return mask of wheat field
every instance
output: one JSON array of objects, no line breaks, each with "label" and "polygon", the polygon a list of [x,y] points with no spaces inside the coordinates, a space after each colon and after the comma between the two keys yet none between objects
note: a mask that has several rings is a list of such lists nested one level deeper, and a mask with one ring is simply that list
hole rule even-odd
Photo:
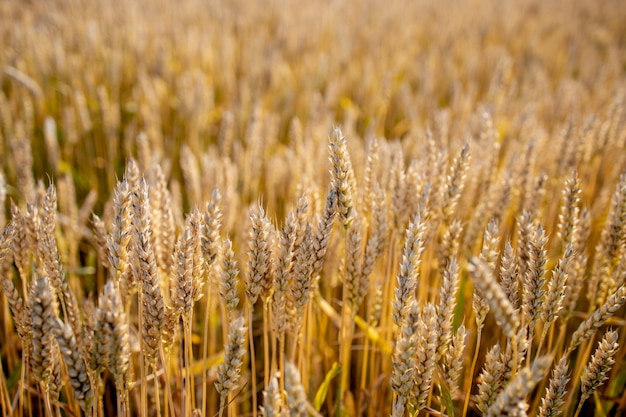
[{"label": "wheat field", "polygon": [[161,417],[268,416],[487,416],[626,416],[626,4],[619,0],[438,0],[325,0],[306,2],[291,0],[134,0],[115,2],[92,0],[0,0],[0,414],[4,416],[156,416]]}]

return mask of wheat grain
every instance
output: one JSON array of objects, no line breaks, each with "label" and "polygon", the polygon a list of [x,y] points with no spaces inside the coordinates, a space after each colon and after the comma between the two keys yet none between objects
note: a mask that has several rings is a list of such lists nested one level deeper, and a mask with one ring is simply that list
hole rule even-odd
[{"label": "wheat grain", "polygon": [[352,219],[351,213],[353,208],[352,195],[354,191],[351,186],[350,175],[351,165],[346,144],[346,139],[339,128],[335,128],[331,137],[329,148],[331,166],[332,182],[332,187],[337,194],[337,203],[338,211],[343,227],[347,229]]},{"label": "wheat grain", "polygon": [[352,219],[348,228],[346,237],[345,280],[347,292],[347,301],[349,302],[351,311],[356,315],[367,291],[367,281],[361,272],[362,260],[363,253],[361,229],[362,223],[356,211],[352,210]]},{"label": "wheat grain", "polygon": [[483,414],[492,405],[505,383],[505,367],[501,360],[500,346],[496,344],[488,351],[485,360],[485,364],[480,376],[480,381],[478,385],[477,407]]},{"label": "wheat grain", "polygon": [[221,195],[218,189],[214,189],[212,193],[210,201],[207,203],[206,210],[203,216],[202,233],[202,251],[206,264],[205,269],[209,270],[216,260],[220,251],[221,242],[220,241],[220,230],[222,226],[222,220],[223,216],[221,208]]},{"label": "wheat grain", "polygon": [[446,222],[453,217],[457,207],[457,204],[465,185],[466,172],[469,166],[470,156],[469,145],[465,144],[461,150],[460,155],[454,159],[444,186],[444,192],[441,205],[441,211]]},{"label": "wheat grain", "polygon": [[520,319],[518,314],[502,289],[493,276],[491,270],[484,260],[477,259],[473,259],[468,267],[470,272],[474,278],[474,283],[486,300],[490,307],[494,312],[497,321],[506,336],[510,338],[514,337],[520,325]]},{"label": "wheat grain", "polygon": [[293,363],[287,362],[285,365],[285,387],[287,400],[286,403],[289,410],[289,415],[292,417],[306,417],[309,415],[307,409],[307,401],[306,394],[300,380],[300,373]]},{"label": "wheat grain", "polygon": [[626,285],[622,285],[609,297],[603,305],[599,307],[584,321],[583,321],[572,335],[570,341],[567,352],[571,352],[578,346],[591,338],[595,333],[606,321],[609,318],[626,303]]},{"label": "wheat grain", "polygon": [[172,210],[172,198],[170,192],[167,187],[166,178],[160,165],[156,163],[152,165],[149,177],[149,185],[150,216],[153,222],[152,244],[155,252],[155,256],[160,271],[169,271],[173,265],[173,259],[172,255],[175,242],[175,225]]},{"label": "wheat grain", "polygon": [[561,408],[564,404],[564,398],[567,391],[567,384],[570,379],[568,375],[569,368],[568,367],[567,357],[562,357],[554,369],[553,369],[548,388],[546,388],[546,393],[541,400],[541,404],[538,415],[540,417],[558,417],[562,412]]},{"label": "wheat grain", "polygon": [[93,234],[94,238],[94,243],[98,259],[98,263],[103,267],[109,269],[111,266],[109,262],[110,257],[109,248],[107,244],[108,235],[104,221],[100,217],[93,213],[92,221],[94,232]]},{"label": "wheat grain", "polygon": [[225,239],[223,245],[223,255],[221,269],[221,274],[220,295],[227,309],[229,321],[232,321],[235,312],[240,300],[239,299],[237,287],[239,281],[238,276],[239,272],[237,268],[233,250],[232,249],[232,243],[230,239]]},{"label": "wheat grain", "polygon": [[611,203],[611,207],[606,224],[597,247],[596,248],[596,258],[593,265],[592,280],[589,286],[590,292],[587,297],[596,305],[600,305],[604,303],[614,287],[614,283],[612,283],[612,273],[620,259],[620,254],[626,244],[625,232],[626,230],[626,173],[623,173],[616,187]]},{"label": "wheat grain", "polygon": [[128,395],[128,391],[132,388],[132,374],[129,327],[127,321],[126,315],[123,309],[121,298],[118,291],[113,281],[108,281],[104,288],[102,297],[103,305],[101,308],[106,309],[105,318],[109,325],[111,331],[109,345],[109,350],[108,367],[115,379],[116,387],[120,396],[124,398]]},{"label": "wheat grain", "polygon": [[547,237],[541,225],[539,225],[528,243],[529,245],[529,257],[528,266],[525,274],[522,278],[522,293],[523,297],[522,310],[524,323],[529,329],[532,337],[532,331],[539,317],[545,294],[544,285],[545,265],[547,261],[545,246],[547,242]]},{"label": "wheat grain", "polygon": [[410,205],[408,199],[408,189],[405,168],[405,163],[402,148],[400,147],[392,154],[391,169],[390,175],[391,177],[391,185],[390,183],[391,194],[390,198],[391,202],[391,211],[393,214],[393,227],[399,229],[405,225],[411,214],[410,209]]},{"label": "wheat grain", "polygon": [[373,201],[372,204],[373,211],[372,218],[372,223],[370,224],[367,241],[363,256],[363,261],[361,267],[362,297],[364,297],[369,282],[369,278],[374,268],[377,261],[381,255],[387,242],[388,229],[387,218],[385,203],[385,195],[377,182],[374,186],[374,190],[371,196]]},{"label": "wheat grain", "polygon": [[559,211],[558,224],[558,229],[557,233],[561,240],[566,244],[573,241],[580,219],[580,196],[581,192],[580,183],[578,176],[578,172],[575,169],[570,176],[566,179],[563,191],[563,202]]},{"label": "wheat grain", "polygon": [[507,297],[515,309],[519,309],[519,292],[518,269],[518,265],[516,261],[515,253],[509,241],[507,241],[500,265],[500,283]]},{"label": "wheat grain", "polygon": [[322,214],[317,223],[314,237],[312,243],[312,250],[314,251],[313,268],[311,275],[315,279],[322,271],[325,257],[328,247],[335,217],[337,213],[337,192],[331,188],[327,193],[326,203]]},{"label": "wheat grain", "polygon": [[544,376],[551,361],[550,357],[540,357],[535,360],[531,368],[523,368],[496,398],[491,406],[485,411],[484,415],[489,417],[518,415],[526,412],[528,405],[525,400],[528,394],[533,390],[535,386]]},{"label": "wheat grain", "polygon": [[132,274],[131,267],[129,264],[129,248],[132,237],[132,223],[134,216],[132,205],[132,193],[129,184],[125,179],[117,184],[114,191],[113,204],[114,218],[111,233],[107,241],[109,262],[115,273],[116,278],[120,283],[123,289],[132,293],[137,290],[137,284]]},{"label": "wheat grain", "polygon": [[24,304],[24,300],[15,287],[12,278],[13,275],[9,269],[11,260],[11,254],[15,239],[15,230],[13,224],[11,223],[3,228],[0,238],[0,285],[7,299],[18,334],[23,343],[26,342],[30,332],[30,318]]},{"label": "wheat grain", "polygon": [[446,267],[444,272],[439,301],[437,305],[437,332],[438,336],[437,349],[437,354],[439,359],[443,357],[447,354],[450,344],[453,339],[452,330],[454,315],[454,311],[457,301],[457,294],[459,283],[457,259],[453,257]]},{"label": "wheat grain", "polygon": [[615,355],[618,349],[618,335],[616,331],[610,330],[605,333],[602,340],[599,344],[591,359],[587,365],[581,377],[581,396],[578,409],[577,414],[585,401],[609,378],[607,374],[611,369],[615,361]]},{"label": "wheat grain", "polygon": [[282,416],[281,412],[282,404],[282,398],[279,389],[277,377],[275,376],[271,378],[269,386],[263,391],[263,406],[260,407],[261,415],[265,417],[278,417]]},{"label": "wheat grain", "polygon": [[403,321],[406,314],[406,309],[410,299],[414,297],[415,289],[416,291],[422,252],[424,249],[424,242],[425,224],[417,214],[411,222],[406,232],[406,239],[399,272],[396,279],[398,285],[395,291],[395,298],[392,303],[392,315],[394,323],[399,326]]},{"label": "wheat grain", "polygon": [[150,220],[148,216],[149,205],[147,184],[144,179],[140,179],[137,193],[133,195],[133,209],[134,213],[133,224],[136,241],[132,261],[133,275],[137,277],[141,285],[141,291],[142,315],[141,319],[142,333],[142,347],[145,365],[156,368],[156,364],[162,330],[165,318],[165,308],[160,286],[158,271],[150,239]]},{"label": "wheat grain", "polygon": [[[497,250],[498,242],[498,228],[496,223],[492,219],[489,223],[483,235],[483,243],[481,251],[480,258],[486,262],[490,270],[494,270],[498,254]],[[478,330],[483,328],[486,317],[489,311],[489,300],[486,294],[482,294],[482,291],[477,291],[478,286],[475,285],[475,289],[473,295],[472,306]]]},{"label": "wheat grain", "polygon": [[66,366],[73,390],[75,399],[85,413],[89,413],[93,401],[94,393],[92,383],[87,372],[85,362],[82,356],[74,334],[71,327],[67,324],[63,323],[60,319],[56,318],[56,324],[54,333]]},{"label": "wheat grain", "polygon": [[438,337],[437,332],[436,310],[433,304],[427,303],[423,310],[418,335],[419,343],[417,352],[415,382],[417,395],[416,408],[418,411],[422,409],[426,406],[431,387],[433,376],[435,369],[437,356],[436,354]]},{"label": "wheat grain", "polygon": [[43,389],[47,390],[51,379],[54,365],[55,346],[53,345],[55,330],[56,320],[59,314],[57,301],[51,289],[49,281],[45,278],[40,277],[35,281],[28,304],[28,310],[30,313],[30,319],[32,336],[31,341],[32,345],[31,354],[31,364],[33,372]]},{"label": "wheat grain", "polygon": [[272,245],[270,231],[270,224],[262,207],[259,205],[254,209],[250,209],[251,228],[250,226],[248,245],[248,265],[245,283],[245,292],[249,303],[253,305],[256,303],[257,299],[264,292],[264,287],[271,282],[272,276],[272,262],[271,255]]},{"label": "wheat grain", "polygon": [[310,298],[313,288],[314,282],[312,273],[313,269],[314,253],[312,248],[313,240],[311,226],[307,223],[305,230],[303,242],[298,247],[295,253],[293,279],[293,284],[291,288],[291,297],[293,300],[295,308],[295,315],[296,323],[302,317],[303,311]]},{"label": "wheat grain", "polygon": [[217,381],[215,384],[217,391],[220,396],[220,409],[223,410],[229,393],[235,389],[239,380],[245,352],[245,342],[246,328],[244,324],[243,316],[232,321],[228,337],[228,342],[224,356],[224,362],[218,368]]},{"label": "wheat grain", "polygon": [[[417,386],[415,381],[416,365],[416,351],[418,343],[418,335],[412,330],[412,324],[405,320],[403,323],[398,339],[397,338],[392,361],[393,369],[391,379],[391,385],[396,397],[392,407],[392,416],[403,416],[406,405],[414,399]],[[413,299],[409,299],[409,302],[414,304],[417,308],[417,305]]]},{"label": "wheat grain", "polygon": [[181,168],[184,180],[185,188],[187,194],[192,204],[199,204],[202,200],[201,198],[202,194],[200,178],[200,172],[196,158],[191,149],[187,144],[182,144],[180,152]]},{"label": "wheat grain", "polygon": [[381,200],[372,200],[370,197],[374,191],[375,187],[380,187],[377,184],[376,178],[379,168],[380,163],[379,150],[379,146],[377,138],[373,137],[368,143],[366,152],[367,156],[364,170],[362,190],[360,206],[363,208],[361,210],[364,217],[368,217],[371,211],[374,211],[370,209]]},{"label": "wheat grain", "polygon": [[568,289],[566,285],[568,282],[568,278],[570,265],[575,254],[574,253],[571,244],[569,244],[564,254],[552,272],[552,278],[548,284],[548,287],[545,299],[543,303],[542,317],[548,327],[555,321],[562,308],[562,304],[565,294]]},{"label": "wheat grain", "polygon": [[444,367],[443,374],[443,379],[447,388],[452,395],[455,393],[459,386],[459,381],[462,371],[464,359],[464,352],[466,345],[466,339],[467,333],[464,325],[461,325],[453,335],[451,347],[447,349],[443,358]]},{"label": "wheat grain", "polygon": [[35,182],[33,174],[33,154],[30,141],[27,137],[24,128],[24,123],[17,119],[15,127],[15,137],[9,141],[11,155],[15,162],[14,165],[18,171],[16,176],[17,178],[17,188],[25,201],[34,201],[35,197]]},{"label": "wheat grain", "polygon": [[274,324],[275,328],[278,333],[283,333],[287,325],[287,316],[288,299],[290,290],[289,273],[291,266],[292,253],[295,240],[296,226],[296,220],[292,212],[289,212],[283,228],[280,233],[276,263],[275,275],[273,285],[273,302]]}]

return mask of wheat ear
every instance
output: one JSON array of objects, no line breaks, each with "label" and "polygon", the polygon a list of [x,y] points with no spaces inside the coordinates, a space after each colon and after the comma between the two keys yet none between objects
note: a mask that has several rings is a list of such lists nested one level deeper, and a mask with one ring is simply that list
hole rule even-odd
[{"label": "wheat ear", "polygon": [[278,384],[278,380],[276,376],[272,377],[268,386],[263,392],[263,406],[260,407],[261,415],[264,417],[280,417],[284,414],[280,412],[283,404],[282,397],[280,393]]},{"label": "wheat ear", "polygon": [[566,354],[566,355],[570,353],[578,346],[582,343],[590,339],[595,333],[606,321],[609,318],[626,303],[626,285],[622,285],[609,297],[603,305],[598,308],[584,321],[583,321],[572,335]]},{"label": "wheat ear", "polygon": [[[416,368],[416,351],[419,339],[417,334],[413,327],[413,323],[406,319],[401,322],[400,333],[397,339],[392,359],[392,367],[391,386],[395,397],[392,404],[392,416],[404,416],[405,410],[408,404],[414,400],[416,388],[415,378]],[[408,303],[417,309],[417,304],[414,298],[409,298]],[[405,308],[410,311],[410,305]]]},{"label": "wheat ear", "polygon": [[560,360],[556,367],[553,369],[548,388],[546,388],[546,393],[541,402],[538,417],[558,417],[562,412],[561,408],[564,403],[564,398],[567,391],[567,384],[570,379],[568,373],[568,359],[564,356]]},{"label": "wheat ear", "polygon": [[55,334],[57,342],[67,368],[74,394],[75,399],[78,403],[83,411],[88,414],[94,398],[93,384],[88,374],[85,362],[81,354],[81,350],[77,344],[77,341],[70,325],[63,323],[60,319],[56,318],[57,321]]},{"label": "wheat ear", "polygon": [[239,317],[231,323],[226,350],[224,356],[224,362],[218,366],[217,382],[215,384],[217,391],[220,396],[220,416],[222,416],[226,406],[229,393],[235,389],[239,380],[245,352],[245,336],[246,330],[243,317]]},{"label": "wheat ear", "polygon": [[452,258],[446,267],[444,271],[443,279],[441,287],[440,299],[437,305],[437,335],[438,333],[437,354],[439,359],[445,356],[452,340],[452,328],[458,288],[459,284],[458,269],[456,258]]},{"label": "wheat ear", "polygon": [[56,297],[53,293],[49,282],[46,278],[40,277],[35,281],[28,303],[28,310],[30,314],[31,329],[32,333],[30,354],[31,352],[31,368],[43,394],[46,404],[47,411],[50,412],[49,396],[50,384],[53,378],[55,356],[57,353],[54,343],[55,328],[58,315],[58,307]]},{"label": "wheat ear", "polygon": [[287,405],[289,410],[290,416],[303,417],[308,417],[307,407],[308,405],[306,394],[301,382],[300,374],[296,366],[290,362],[285,363],[285,385]]},{"label": "wheat ear", "polygon": [[484,414],[485,417],[493,417],[507,415],[518,415],[519,412],[525,413],[528,407],[526,398],[532,391],[536,385],[544,376],[551,362],[551,357],[546,356],[535,359],[532,368],[528,367],[523,368],[506,386],[487,410]]},{"label": "wheat ear", "polygon": [[618,332],[609,329],[605,334],[602,340],[599,344],[591,359],[587,365],[581,377],[581,397],[575,415],[577,417],[579,414],[585,401],[609,378],[608,374],[615,362],[615,356],[618,350]]},{"label": "wheat ear", "polygon": [[137,192],[133,197],[133,205],[134,215],[133,220],[134,232],[137,239],[132,263],[133,273],[139,280],[142,290],[140,300],[142,311],[141,321],[142,331],[142,348],[145,365],[156,370],[156,366],[164,321],[165,315],[165,309],[163,297],[161,292],[157,266],[150,238],[150,220],[148,216],[148,190],[147,183],[141,179]]},{"label": "wheat ear", "polygon": [[424,249],[424,243],[425,225],[418,213],[411,222],[406,232],[406,238],[399,272],[397,276],[397,287],[395,290],[395,298],[392,303],[392,314],[393,320],[396,325],[400,326],[404,319],[407,307],[409,303],[409,299],[414,297],[418,282],[419,270],[421,262],[421,255]]},{"label": "wheat ear", "polygon": [[331,168],[332,182],[331,186],[337,192],[337,198],[338,212],[343,226],[347,229],[352,219],[351,213],[353,209],[353,199],[352,195],[354,191],[350,181],[351,171],[351,164],[346,143],[346,139],[339,128],[334,128],[329,145],[329,149]]},{"label": "wheat ear", "polygon": [[514,338],[520,325],[520,319],[518,314],[499,284],[496,280],[486,262],[480,259],[474,258],[470,263],[468,268],[474,279],[474,283],[488,303],[490,308],[494,311],[497,321],[506,336],[510,338]]}]

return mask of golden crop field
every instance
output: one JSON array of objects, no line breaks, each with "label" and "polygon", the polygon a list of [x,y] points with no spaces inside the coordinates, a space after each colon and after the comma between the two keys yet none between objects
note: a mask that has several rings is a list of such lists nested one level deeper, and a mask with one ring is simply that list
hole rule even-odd
[{"label": "golden crop field", "polygon": [[432,416],[606,417],[626,415],[626,4],[621,0],[330,0],[308,1],[284,0],[0,0],[0,415],[13,417],[110,416],[200,417],[247,416]]}]

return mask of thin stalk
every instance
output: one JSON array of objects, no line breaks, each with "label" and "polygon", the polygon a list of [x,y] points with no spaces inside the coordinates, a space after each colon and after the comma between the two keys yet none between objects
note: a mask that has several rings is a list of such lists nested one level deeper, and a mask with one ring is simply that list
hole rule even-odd
[{"label": "thin stalk", "polygon": [[[272,330],[271,331],[271,345],[272,349],[271,362],[270,372],[273,376],[279,369],[277,355],[277,341],[278,337],[275,332],[273,322],[272,323],[273,318],[273,314],[271,308],[271,304],[269,307],[269,317],[268,315],[269,322],[269,326]],[[283,382],[284,377],[281,373],[279,380]],[[281,387],[281,392],[285,391],[284,390],[284,383]]]},{"label": "thin stalk", "polygon": [[119,414],[121,417],[125,417],[126,414],[124,409],[122,405],[122,397],[121,395],[117,395],[116,398],[117,402],[116,403],[116,409]]},{"label": "thin stalk", "polygon": [[270,313],[269,310],[269,303],[263,300],[263,335],[264,357],[264,386],[268,388],[270,381],[270,367],[269,336],[269,329],[268,318]]},{"label": "thin stalk", "polygon": [[[371,349],[371,353],[369,357],[369,363],[368,367],[370,375],[369,376],[370,381],[376,381],[376,379],[381,374],[376,370],[380,367],[377,366],[376,350]],[[370,402],[374,405],[376,402],[376,398],[378,395],[378,391],[374,390],[372,398]],[[374,407],[370,407],[370,417],[375,412]],[[366,341],[368,340],[370,339],[366,339]]]},{"label": "thin stalk", "polygon": [[22,416],[24,415],[24,391],[27,391],[25,383],[26,376],[25,374],[26,370],[29,365],[29,357],[28,353],[25,348],[26,353],[25,353],[23,362],[21,367],[20,374],[20,387],[18,396],[19,402],[19,415]]},{"label": "thin stalk", "polygon": [[[304,343],[305,339],[311,342],[316,338],[305,338],[304,335],[301,335],[300,352],[300,359],[299,357],[301,373],[303,375],[309,375],[309,363],[306,359],[311,357],[312,343]],[[303,328],[307,330],[307,334],[313,334],[312,321],[308,319],[312,313],[312,304],[309,300],[307,306],[303,320]],[[309,386],[309,378],[303,378],[302,383],[306,393],[308,392]]]},{"label": "thin stalk", "polygon": [[158,377],[157,372],[156,359],[153,367],[154,373],[154,387],[155,391],[154,395],[155,401],[155,405],[157,413],[157,417],[161,417],[160,401]]},{"label": "thin stalk", "polygon": [[554,336],[555,328],[554,330],[555,325],[551,326],[550,327],[548,338],[548,346],[547,350],[548,352],[552,350],[552,348],[554,340]]},{"label": "thin stalk", "polygon": [[[295,364],[296,362],[296,356],[300,342],[301,327],[301,323],[300,322],[296,324],[295,330],[291,333],[291,343],[289,346],[289,361]],[[299,321],[297,317],[296,320]]]},{"label": "thin stalk", "polygon": [[551,351],[554,352],[558,352],[562,350],[562,346],[564,342],[567,330],[567,322],[564,322],[561,326],[560,328],[558,337],[554,347],[553,347]]},{"label": "thin stalk", "polygon": [[359,403],[361,404],[364,402],[362,396],[365,391],[367,380],[367,374],[369,362],[369,340],[366,336],[364,343],[364,346],[362,355],[361,372],[361,376],[359,398]]},{"label": "thin stalk", "polygon": [[184,391],[185,402],[184,413],[185,417],[191,417],[193,406],[193,401],[192,394],[193,390],[192,383],[192,374],[191,370],[192,364],[191,329],[191,314],[187,314],[183,319],[184,331],[184,363],[185,367],[184,386],[185,384]]},{"label": "thin stalk", "polygon": [[[341,378],[339,396],[338,400],[342,406],[343,404],[344,394],[347,388],[350,370],[349,367],[350,360],[351,328],[353,332],[353,326],[349,323],[351,315],[351,306],[348,305],[348,294],[347,279],[344,277],[342,292],[342,311],[340,335],[340,355],[342,367],[341,372]],[[344,236],[346,259],[348,259],[347,252],[348,254],[348,232],[347,228],[344,228]]]},{"label": "thin stalk", "polygon": [[534,335],[534,326],[528,326],[528,348],[526,354],[526,363],[529,364],[531,363],[532,343],[533,343]]},{"label": "thin stalk", "polygon": [[171,390],[168,366],[169,363],[165,361],[165,357],[163,348],[162,344],[159,344],[159,351],[161,360],[163,367],[165,383],[165,392],[164,401],[168,403],[163,408],[167,411],[169,403],[169,411],[171,416],[175,416],[174,404]]},{"label": "thin stalk", "polygon": [[[538,346],[534,357],[536,358],[539,356],[547,337],[549,332],[549,329],[553,326],[551,325],[547,326],[547,323],[545,323],[543,331],[542,329],[542,334],[540,338]],[[529,349],[530,351],[530,347],[529,345]]]},{"label": "thin stalk", "polygon": [[207,400],[207,372],[206,361],[208,354],[208,345],[209,323],[210,309],[212,298],[212,292],[209,283],[207,283],[208,293],[205,310],[203,338],[202,369],[202,407],[201,412],[204,413],[206,412]]},{"label": "thin stalk", "polygon": [[219,417],[223,417],[224,411],[227,406],[227,401],[228,395],[220,395],[220,400]]},{"label": "thin stalk", "polygon": [[285,353],[285,333],[280,331],[279,336],[279,359],[278,367],[280,374],[280,386],[281,392],[285,392],[285,363],[284,359]]},{"label": "thin stalk", "polygon": [[249,329],[248,333],[249,337],[250,352],[251,374],[252,396],[253,417],[257,417],[257,385],[256,362],[256,358],[254,346],[253,325],[253,306],[249,303],[245,303],[247,310],[248,308],[249,325]]},{"label": "thin stalk", "polygon": [[52,410],[49,393],[47,389],[44,388],[43,384],[40,385],[43,394],[45,407],[46,411],[46,414],[51,416],[52,414]]},{"label": "thin stalk", "polygon": [[[139,352],[140,356],[139,360],[140,364],[140,410],[148,410],[147,392],[146,381],[146,372],[145,368],[144,361],[143,349],[140,348]],[[143,308],[142,309],[141,294],[138,297],[138,314],[139,320],[141,320]],[[143,343],[142,334],[142,326],[140,322],[138,324],[138,336],[140,343]]]},{"label": "thin stalk", "polygon": [[578,417],[582,409],[584,402],[580,401],[578,402],[578,406],[575,413],[573,417]]},{"label": "thin stalk", "polygon": [[354,330],[354,320],[351,321],[352,315],[348,306],[347,311],[343,313],[342,335],[341,350],[342,366],[341,393],[342,399],[349,386],[349,385],[351,354],[351,347]]},{"label": "thin stalk", "polygon": [[466,391],[463,410],[462,416],[466,416],[469,405],[472,384],[473,380],[473,376],[479,353],[480,349],[481,337],[482,333],[482,329],[477,331],[476,345],[475,350],[471,366],[469,372],[467,380],[465,384],[465,393]]}]

